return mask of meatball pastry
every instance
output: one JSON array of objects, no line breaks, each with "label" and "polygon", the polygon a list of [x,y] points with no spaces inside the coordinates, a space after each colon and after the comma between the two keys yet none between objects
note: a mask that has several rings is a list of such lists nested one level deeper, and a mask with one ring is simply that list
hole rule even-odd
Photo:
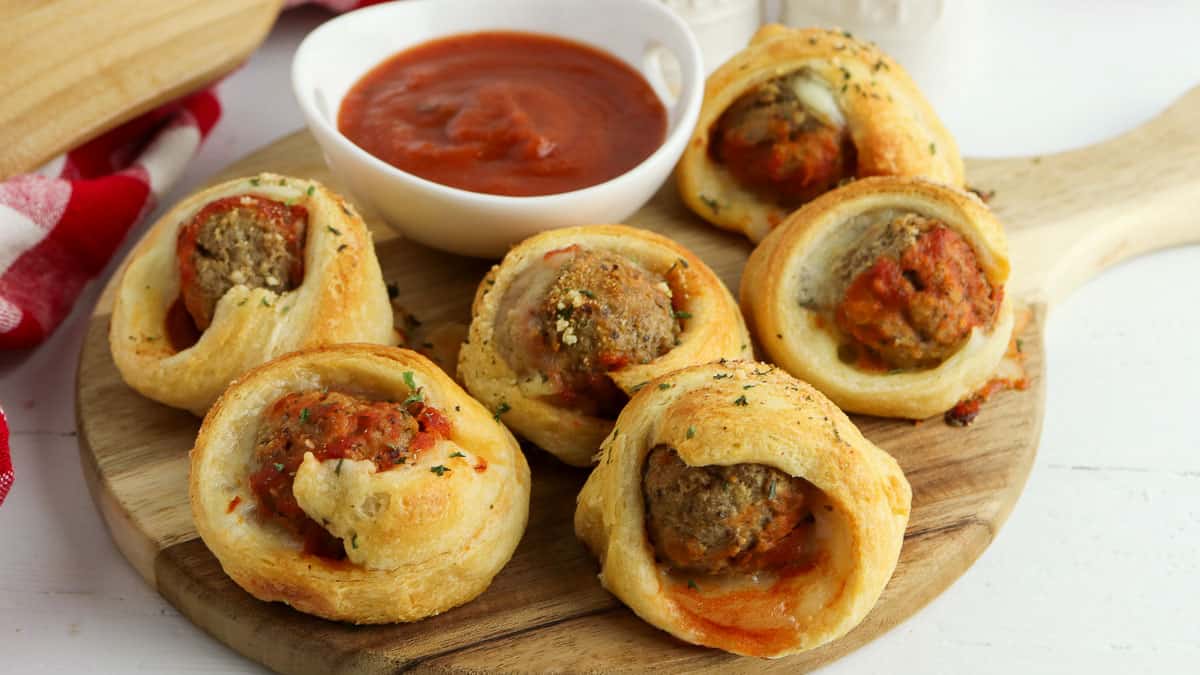
[{"label": "meatball pastry", "polygon": [[153,400],[202,415],[230,382],[240,374],[280,354],[317,345],[344,342],[393,343],[391,306],[367,226],[344,200],[317,182],[269,174],[222,183],[189,197],[162,217],[132,252],[116,292],[109,337],[113,359],[127,384]]},{"label": "meatball pastry", "polygon": [[513,554],[527,523],[530,487],[529,468],[513,435],[434,364],[413,351],[373,345],[337,345],[289,354],[246,373],[226,391],[207,414],[192,452],[189,484],[192,513],[198,532],[232,580],[260,600],[285,602],[298,610],[334,620],[362,623],[411,622],[463,604],[482,593]]},{"label": "meatball pastry", "polygon": [[551,230],[526,240],[513,249],[485,278],[476,292],[468,341],[460,353],[459,374],[469,391],[517,433],[572,465],[587,466],[629,395],[654,377],[696,363],[750,355],[750,340],[734,299],[715,273],[695,255],[669,239],[647,231],[619,225],[598,225]]},{"label": "meatball pastry", "polygon": [[771,360],[820,389],[843,409],[858,413],[918,419],[942,413],[985,384],[995,372],[1007,348],[1013,328],[1013,309],[1004,289],[1010,269],[1004,229],[980,200],[967,192],[917,179],[882,177],[861,180],[820,197],[795,212],[752,253],[742,277],[740,302],[754,333]]},{"label": "meatball pastry", "polygon": [[720,362],[687,368],[657,380],[633,397],[604,443],[599,462],[580,493],[575,518],[576,534],[600,560],[600,582],[646,621],[686,641],[749,656],[778,657],[818,647],[852,630],[874,606],[897,563],[910,510],[911,489],[895,460],[863,437],[853,423],[817,390],[770,365],[750,362]]},{"label": "meatball pastry", "polygon": [[844,182],[869,175],[920,176],[957,186],[963,185],[963,168],[956,144],[905,70],[876,47],[853,39],[847,32],[815,29],[798,30],[770,24],[759,31],[747,47],[710,75],[698,124],[677,168],[678,189],[685,203],[700,216],[719,227],[743,233],[757,243],[793,209]]}]

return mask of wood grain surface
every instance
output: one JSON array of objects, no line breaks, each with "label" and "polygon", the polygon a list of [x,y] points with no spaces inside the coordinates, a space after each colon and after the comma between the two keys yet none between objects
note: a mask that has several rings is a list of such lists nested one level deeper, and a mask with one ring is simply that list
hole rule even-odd
[{"label": "wood grain surface", "polygon": [[[1046,308],[1092,274],[1130,255],[1200,238],[1200,140],[1200,91],[1195,91],[1153,122],[1106,144],[1043,158],[968,161],[969,182],[983,191],[996,191],[991,203],[1008,229],[1014,262],[1010,291],[1029,303],[1032,319],[1022,335],[1031,388],[995,396],[972,427],[958,430],[935,418],[919,424],[862,417],[855,420],[872,440],[896,456],[914,489],[913,510],[898,568],[877,606],[861,625],[844,638],[809,653],[772,661],[742,658],[682,643],[641,621],[598,585],[596,565],[572,535],[573,500],[587,472],[561,465],[537,449],[526,448],[535,477],[529,527],[515,556],[486,593],[467,605],[413,625],[354,627],[311,618],[281,605],[258,602],[233,585],[194,532],[187,504],[187,454],[199,424],[195,418],[141,398],[122,383],[109,355],[106,338],[112,293],[111,283],[95,311],[80,359],[77,409],[82,461],[91,492],[120,549],[151,585],[202,628],[249,657],[286,673],[430,671],[593,670],[667,670],[803,672],[843,655],[908,618],[960,576],[984,550],[1015,504],[1032,464],[1040,432],[1044,400],[1042,336]],[[398,282],[402,303],[423,322],[424,331],[467,322],[470,296],[488,264],[432,251],[393,235],[368,211],[385,277]],[[666,188],[630,222],[671,235],[705,259],[735,290],[750,244],[699,223]],[[327,181],[337,190],[310,135],[301,131],[244,158],[213,181],[268,170]]]},{"label": "wood grain surface", "polygon": [[0,179],[37,168],[52,158],[140,114],[198,88],[235,69],[262,42],[278,14],[283,0],[173,0],[169,2],[138,0],[11,0],[0,3],[0,93]]}]

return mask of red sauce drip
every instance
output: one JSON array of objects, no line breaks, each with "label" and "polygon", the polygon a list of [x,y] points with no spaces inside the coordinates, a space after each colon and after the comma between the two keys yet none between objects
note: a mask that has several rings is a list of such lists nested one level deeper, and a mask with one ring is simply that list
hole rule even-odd
[{"label": "red sauce drip", "polygon": [[[1009,370],[1015,373],[1008,377],[994,377],[974,393],[961,401],[944,414],[944,420],[949,426],[962,427],[970,425],[978,417],[984,403],[993,395],[1007,390],[1022,391],[1026,390],[1030,383],[1024,368],[1024,356],[1021,339],[1017,337],[1020,328],[1014,330],[1002,365],[1010,366]],[[1017,319],[1018,326],[1023,326],[1029,317],[1023,316]]]},{"label": "red sauce drip", "polygon": [[173,349],[177,352],[187,349],[196,344],[202,334],[185,305],[181,295],[171,305],[166,316],[165,327],[168,340]]},{"label": "red sauce drip", "polygon": [[410,457],[433,446],[439,439],[449,437],[452,431],[450,421],[436,409],[420,401],[406,405],[383,401],[370,401],[342,394],[313,391],[285,395],[267,409],[256,452],[260,465],[249,477],[250,486],[258,501],[260,515],[268,520],[276,520],[296,533],[304,543],[304,552],[337,560],[345,556],[342,542],[306,515],[293,494],[294,478],[306,452],[311,452],[317,460],[350,459],[373,461],[379,471],[386,471],[407,463]]},{"label": "red sauce drip", "polygon": [[241,496],[235,496],[230,502],[227,508],[227,513],[233,513],[233,512],[241,502]]},{"label": "red sauce drip", "polygon": [[630,170],[655,151],[666,136],[666,110],[645,80],[632,68],[605,52],[555,37],[513,32],[482,32],[431,41],[399,53],[377,66],[352,87],[339,109],[338,129],[358,146],[391,165],[437,183],[476,192],[518,196],[557,194],[599,184]]}]

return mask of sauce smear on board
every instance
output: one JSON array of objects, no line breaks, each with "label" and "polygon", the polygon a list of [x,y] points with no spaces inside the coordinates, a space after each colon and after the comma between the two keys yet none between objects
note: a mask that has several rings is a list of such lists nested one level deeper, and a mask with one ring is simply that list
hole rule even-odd
[{"label": "sauce smear on board", "polygon": [[636,71],[611,55],[578,43],[549,36],[510,32],[486,32],[454,36],[425,43],[387,59],[354,84],[339,108],[338,129],[357,145],[391,165],[431,181],[466,190],[500,195],[525,196],[556,194],[599,184],[632,169],[656,150],[666,137],[666,111],[652,89]]}]

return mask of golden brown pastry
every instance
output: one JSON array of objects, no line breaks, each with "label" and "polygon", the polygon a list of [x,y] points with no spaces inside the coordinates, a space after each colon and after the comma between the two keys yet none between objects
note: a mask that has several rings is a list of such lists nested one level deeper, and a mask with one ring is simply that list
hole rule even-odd
[{"label": "golden brown pastry", "polygon": [[770,365],[750,362],[724,362],[691,367],[660,378],[632,398],[603,447],[598,463],[579,496],[575,520],[576,533],[600,560],[600,581],[644,620],[688,642],[758,657],[776,657],[811,649],[842,636],[860,622],[876,602],[896,566],[910,510],[911,489],[895,460],[863,437],[850,420],[817,390]]},{"label": "golden brown pastry", "polygon": [[192,452],[189,482],[192,513],[199,534],[233,580],[258,599],[285,602],[299,610],[333,620],[366,623],[414,621],[465,603],[482,593],[513,554],[526,526],[530,485],[529,468],[512,434],[434,364],[413,351],[372,345],[338,345],[289,354],[246,373],[227,390],[207,414]]},{"label": "golden brown pastry", "polygon": [[125,381],[142,394],[162,403],[203,415],[229,383],[240,374],[276,356],[312,346],[344,342],[394,343],[391,307],[367,226],[345,200],[316,182],[266,173],[223,183],[190,196],[162,217],[132,252],[116,292],[109,337],[113,358]]},{"label": "golden brown pastry", "polygon": [[748,322],[770,359],[801,379],[811,383],[848,412],[919,419],[944,412],[988,381],[1003,357],[1013,329],[1013,310],[1004,288],[1010,272],[1003,227],[975,195],[919,179],[882,177],[861,180],[825,195],[799,209],[765,239],[751,255],[742,278],[740,298]]},{"label": "golden brown pastry", "polygon": [[714,272],[690,251],[659,234],[620,225],[596,225],[552,230],[527,239],[513,249],[484,279],[475,295],[468,341],[460,352],[459,373],[468,390],[517,433],[571,465],[589,465],[627,397],[654,377],[696,363],[751,355],[746,328],[732,296]]},{"label": "golden brown pastry", "polygon": [[963,185],[963,168],[956,144],[905,70],[876,47],[854,39],[846,32],[811,28],[800,30],[770,24],[759,30],[748,46],[709,76],[699,122],[677,168],[679,194],[692,210],[716,226],[739,232],[758,242],[794,208],[848,180],[876,175],[919,176],[957,186]]}]

